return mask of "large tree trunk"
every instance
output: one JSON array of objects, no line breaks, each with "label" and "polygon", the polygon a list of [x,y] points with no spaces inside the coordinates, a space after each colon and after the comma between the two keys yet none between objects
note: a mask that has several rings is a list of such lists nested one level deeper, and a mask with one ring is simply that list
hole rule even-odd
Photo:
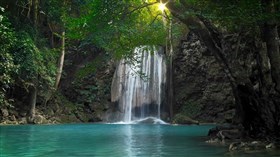
[{"label": "large tree trunk", "polygon": [[257,92],[255,90],[252,86],[248,85],[238,85],[237,90],[241,101],[242,109],[244,113],[242,124],[244,128],[245,133],[244,131],[246,137],[250,137],[267,138],[278,136],[279,128],[279,117],[278,112],[279,114],[279,109],[277,109],[277,98],[270,96],[264,96]]},{"label": "large tree trunk", "polygon": [[[267,51],[271,66],[271,74],[274,85],[274,89],[280,94],[280,60],[279,41],[278,28],[277,23],[277,19],[273,18],[269,18],[264,24],[263,32],[263,36],[264,40],[266,43]],[[262,0],[263,10],[264,13],[267,14],[275,14],[280,8],[276,8],[280,6],[279,2],[272,0]]]},{"label": "large tree trunk", "polygon": [[62,34],[61,45],[61,49],[60,58],[59,58],[57,70],[55,83],[54,86],[54,90],[49,91],[46,96],[46,98],[43,103],[44,107],[46,107],[48,102],[56,91],[58,89],[62,74],[63,70],[65,54],[65,31],[63,31]]},{"label": "large tree trunk", "polygon": [[28,0],[28,9],[27,16],[30,20],[30,13],[32,9],[32,3],[33,1],[32,0]]},{"label": "large tree trunk", "polygon": [[60,81],[63,69],[64,60],[65,52],[65,31],[63,31],[62,34],[61,49],[61,53],[59,61],[58,69],[57,72],[55,85],[55,89],[57,89]]},{"label": "large tree trunk", "polygon": [[[236,114],[238,118],[238,122],[243,125],[245,135],[262,138],[267,136],[272,137],[279,137],[280,119],[279,94],[268,94],[268,87],[262,87],[270,84],[263,81],[269,80],[270,79],[263,79],[266,77],[258,74],[257,79],[262,79],[263,83],[258,86],[263,90],[255,89],[254,85],[250,80],[250,75],[245,78],[240,77],[240,71],[233,71],[239,68],[234,67],[226,56],[223,47],[222,39],[210,23],[206,20],[193,15],[186,15],[185,12],[188,9],[192,10],[191,7],[184,3],[186,1],[180,1],[181,5],[173,3],[175,1],[170,1],[166,4],[172,14],[189,27],[190,30],[197,34],[202,42],[206,45],[208,49],[214,56],[217,61],[223,69],[231,85],[236,104]],[[279,48],[279,44],[277,44],[277,28],[275,25],[266,27],[266,39],[267,51],[271,66],[272,78],[275,84],[275,90],[279,91],[280,79],[279,66],[280,68]],[[260,64],[259,74],[262,74],[265,70],[260,68],[265,67]],[[259,57],[266,56],[261,54]],[[265,58],[261,58],[260,60],[265,60]]]},{"label": "large tree trunk", "polygon": [[198,35],[200,39],[207,47],[222,68],[231,85],[232,89],[236,102],[236,113],[238,113],[238,120],[235,121],[242,121],[244,113],[243,112],[237,88],[237,82],[235,77],[233,74],[232,70],[229,66],[228,60],[225,56],[219,40],[222,40],[217,36],[219,35],[217,31],[207,23],[205,19],[201,19],[195,16],[184,16],[183,12],[185,8],[179,8],[173,3],[167,3],[167,7],[171,8],[171,13],[182,22],[188,26],[189,30],[193,32]]},{"label": "large tree trunk", "polygon": [[167,102],[169,107],[168,111],[169,109],[169,116],[172,120],[173,114],[174,98],[173,83],[173,57],[171,56],[170,55],[169,60],[167,64],[167,90],[168,88]]},{"label": "large tree trunk", "polygon": [[270,61],[271,67],[271,74],[273,81],[274,85],[274,89],[279,93],[280,93],[280,55],[278,39],[279,39],[278,33],[277,26],[276,24],[273,25],[269,24],[265,24],[263,34],[264,32],[264,40],[266,43],[267,49],[267,53]]},{"label": "large tree trunk", "polygon": [[30,108],[28,120],[29,123],[33,123],[34,121],[35,113],[37,112],[35,112],[37,97],[37,89],[36,84],[35,86],[31,86],[29,90],[30,95],[29,98],[29,104]]},{"label": "large tree trunk", "polygon": [[38,12],[39,6],[39,0],[34,0],[34,20],[33,18],[34,22],[34,26],[37,27],[38,23],[38,14],[39,10]]},{"label": "large tree trunk", "polygon": [[[63,69],[64,62],[65,52],[65,24],[62,19],[63,26],[62,27],[63,30],[61,36],[62,37],[61,42],[61,53],[59,61],[58,70],[56,75],[55,90],[59,89],[58,88],[62,73]],[[66,2],[67,1],[63,0],[63,6],[66,6]],[[63,16],[65,16],[65,10],[63,13]]]},{"label": "large tree trunk", "polygon": [[[173,29],[172,19],[169,19],[169,23],[167,27],[168,35],[166,42],[166,46],[167,56],[169,57],[167,67],[167,80],[168,96],[168,100],[167,102],[169,106],[169,116],[172,120],[173,116],[173,112],[174,100],[173,81],[173,59],[174,53],[173,48],[173,44],[172,29]],[[167,26],[167,22],[165,18],[168,16],[164,15],[164,21],[166,24]]]}]

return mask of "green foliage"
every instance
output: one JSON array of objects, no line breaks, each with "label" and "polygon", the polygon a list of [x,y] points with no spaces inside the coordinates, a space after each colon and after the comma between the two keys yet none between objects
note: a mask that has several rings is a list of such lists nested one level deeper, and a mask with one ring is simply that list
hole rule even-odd
[{"label": "green foliage", "polygon": [[86,103],[90,104],[94,102],[99,101],[99,96],[104,88],[101,86],[97,84],[95,79],[89,76],[88,76],[86,80],[86,78],[77,80],[74,81],[72,85],[74,90],[73,92],[76,93],[75,100],[73,100],[79,104],[83,104]]},{"label": "green foliage", "polygon": [[15,45],[16,41],[17,41],[16,38],[14,30],[10,28],[10,24],[6,16],[4,16],[1,12],[2,11],[3,13],[4,9],[0,7],[0,33],[0,45],[1,49],[0,56],[0,106],[2,105],[6,106],[10,103],[9,102],[6,97],[6,91],[14,80],[13,75],[16,71],[17,70],[17,66],[15,65],[14,60],[10,52]]},{"label": "green foliage", "polygon": [[201,107],[201,105],[190,102],[186,101],[188,102],[185,102],[181,108],[181,112],[179,112],[183,115],[188,116],[192,118],[196,116],[200,111]]},{"label": "green foliage", "polygon": [[195,120],[194,120],[187,116],[183,114],[179,113],[180,114],[177,114],[173,117],[172,122],[172,123],[177,124],[198,124],[199,122]]},{"label": "green foliage", "polygon": [[19,65],[19,72],[18,74],[21,79],[28,81],[32,81],[37,78],[38,73],[39,71],[40,61],[42,60],[41,56],[41,52],[38,49],[29,35],[30,34],[28,34],[24,32],[20,32],[18,36],[19,40],[18,47],[16,47],[16,50],[13,54],[15,59],[15,63]]},{"label": "green foliage", "polygon": [[[1,14],[0,33],[0,45],[1,49],[0,58],[0,104],[6,106],[11,104],[12,100],[7,98],[8,89],[12,86],[16,85],[27,89],[30,85],[34,86],[35,85],[44,90],[53,86],[54,82],[56,67],[55,63],[56,59],[55,53],[43,47],[44,43],[43,40],[38,40],[38,36],[35,32],[30,29],[26,29],[31,27],[27,25],[23,26],[24,30],[15,30],[10,23],[7,17]],[[40,50],[37,45],[41,46]]]},{"label": "green foliage", "polygon": [[60,23],[62,14],[64,8],[63,7],[63,0],[47,0],[49,1],[45,1],[45,5],[46,13],[50,21],[51,21],[55,22]]},{"label": "green foliage", "polygon": [[79,39],[84,38],[90,39],[95,44],[100,47],[105,48],[107,51],[112,52],[118,57],[125,55],[130,55],[132,51],[136,46],[145,45],[155,45],[164,44],[166,37],[166,31],[162,19],[161,13],[157,10],[155,5],[148,5],[139,0],[114,1],[110,0],[102,1],[92,1],[86,0],[85,3],[80,5],[80,11],[78,16],[71,16],[66,19],[66,24],[68,31],[69,38]]},{"label": "green foliage", "polygon": [[263,22],[274,18],[279,20],[280,13],[269,13],[264,11],[265,9],[260,0],[240,0],[236,1],[228,0],[219,1],[215,0],[190,0],[187,4],[192,6],[193,10],[189,10],[184,13],[187,15],[197,15],[202,16],[207,19],[214,23],[216,26],[230,30],[238,30],[242,29],[245,30],[249,30],[259,24]]},{"label": "green foliage", "polygon": [[86,103],[90,104],[94,102],[100,102],[100,101],[105,95],[109,95],[110,93],[110,83],[103,83],[106,82],[111,82],[111,77],[105,76],[108,74],[100,73],[100,71],[104,71],[104,68],[108,68],[107,66],[108,60],[109,62],[108,54],[99,54],[99,55],[95,57],[95,59],[87,64],[82,68],[78,70],[75,76],[75,80],[72,83],[75,95],[75,102],[82,104]]},{"label": "green foliage", "polygon": [[92,85],[87,85],[83,88],[78,90],[77,92],[78,92],[80,97],[78,98],[78,102],[84,102],[91,103],[95,101],[96,101],[97,95],[98,90],[100,90],[98,86]]},{"label": "green foliage", "polygon": [[15,71],[17,69],[15,65],[14,64],[12,56],[8,53],[3,52],[2,54],[1,52],[0,59],[0,71],[1,75],[0,76],[1,84],[6,84],[6,85],[11,83],[13,81],[11,77],[11,76]]},{"label": "green foliage", "polygon": [[[73,13],[77,11],[78,10],[75,10],[77,4],[78,7],[79,3],[77,0],[46,0],[48,1],[43,1],[44,4],[41,6],[44,6],[44,10],[46,11],[46,14],[48,18],[49,22],[55,23],[60,25],[63,26],[64,21],[68,13],[70,15]],[[80,0],[82,1],[84,0]]]},{"label": "green foliage", "polygon": [[30,35],[25,32],[18,32],[18,36],[19,42],[18,40],[17,46],[13,54],[15,62],[19,67],[18,71],[18,75],[17,75],[19,79],[24,80],[23,84],[27,89],[29,85],[35,85],[35,83],[40,86],[49,87],[47,86],[52,86],[54,83],[54,78],[56,69],[55,66],[55,62],[56,58],[54,52],[47,49],[41,49],[40,51],[33,40]]},{"label": "green foliage", "polygon": [[94,60],[87,64],[76,73],[76,77],[77,79],[81,79],[86,78],[84,77],[91,75],[89,74],[94,74],[99,67],[102,66],[102,62],[104,61],[104,56],[97,56]]},{"label": "green foliage", "polygon": [[58,56],[57,52],[51,49],[44,49],[40,50],[40,58],[38,59],[39,63],[38,72],[38,84],[39,92],[40,96],[45,97],[46,97],[46,93],[50,90],[53,90],[53,86],[55,83],[55,79],[57,68],[56,63]]}]

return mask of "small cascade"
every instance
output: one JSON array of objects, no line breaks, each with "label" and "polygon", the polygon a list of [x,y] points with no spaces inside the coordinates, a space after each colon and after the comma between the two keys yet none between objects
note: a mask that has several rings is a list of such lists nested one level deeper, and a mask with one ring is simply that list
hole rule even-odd
[{"label": "small cascade", "polygon": [[119,121],[123,121],[125,123],[130,123],[147,119],[149,117],[153,117],[149,119],[160,119],[161,115],[161,107],[165,93],[166,71],[166,65],[164,56],[162,48],[157,49],[156,47],[142,46],[135,48],[134,53],[134,61],[122,59],[119,64],[115,72],[112,84],[111,93],[113,102],[117,102],[118,109],[121,114],[119,117]]}]

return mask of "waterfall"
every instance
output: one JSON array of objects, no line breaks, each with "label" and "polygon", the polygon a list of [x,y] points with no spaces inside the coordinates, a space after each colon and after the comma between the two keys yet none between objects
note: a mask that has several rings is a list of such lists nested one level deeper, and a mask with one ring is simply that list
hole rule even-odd
[{"label": "waterfall", "polygon": [[134,59],[130,60],[122,59],[119,64],[115,72],[112,84],[111,93],[113,102],[117,102],[118,109],[120,113],[119,120],[127,123],[131,123],[131,122],[149,118],[156,119],[161,119],[161,111],[164,94],[165,96],[166,69],[166,65],[163,51],[162,47],[157,49],[155,46],[141,46],[134,49]]}]

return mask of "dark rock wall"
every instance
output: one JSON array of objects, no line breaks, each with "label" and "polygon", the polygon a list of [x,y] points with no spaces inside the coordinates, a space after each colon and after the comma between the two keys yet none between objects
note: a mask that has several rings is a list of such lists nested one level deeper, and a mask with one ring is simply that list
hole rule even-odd
[{"label": "dark rock wall", "polygon": [[227,79],[219,65],[215,60],[214,56],[213,56],[207,52],[207,48],[200,42],[197,36],[192,33],[189,33],[186,38],[182,41],[180,49],[176,53],[174,59],[174,96],[175,102],[174,109],[175,113],[181,113],[196,119],[202,122],[230,122],[234,114],[234,100],[230,85]]},{"label": "dark rock wall", "polygon": [[[61,91],[64,96],[70,101],[75,104],[76,108],[77,108],[74,112],[75,116],[82,122],[97,122],[103,120],[103,115],[110,106],[111,105],[110,94],[110,88],[112,79],[114,72],[114,64],[110,56],[105,52],[101,50],[89,45],[79,52],[74,51],[67,57],[68,65],[65,66],[65,71],[66,77],[62,80],[61,85]],[[87,52],[83,54],[81,51]]]}]

